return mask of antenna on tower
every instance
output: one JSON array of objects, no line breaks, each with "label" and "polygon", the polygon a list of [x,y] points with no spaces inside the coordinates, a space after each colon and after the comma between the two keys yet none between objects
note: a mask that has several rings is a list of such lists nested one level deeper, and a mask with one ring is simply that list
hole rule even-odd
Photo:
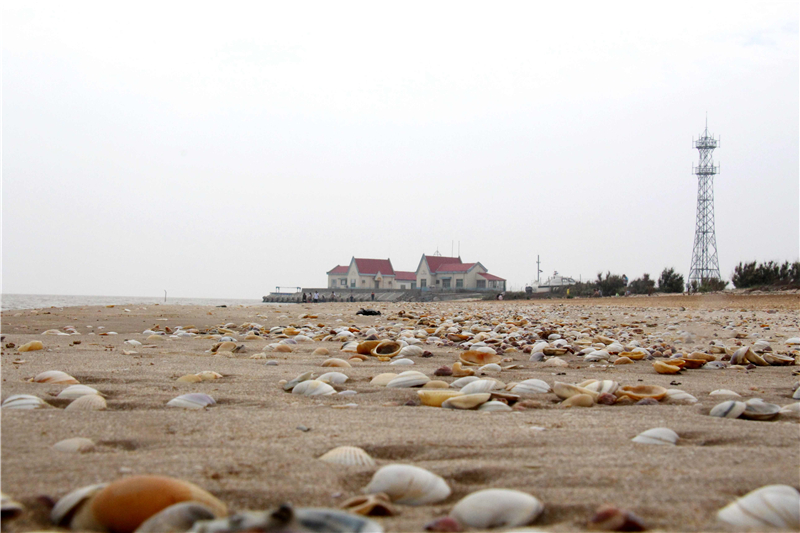
[{"label": "antenna on tower", "polygon": [[719,166],[714,164],[712,156],[714,149],[718,147],[718,141],[708,133],[707,116],[706,111],[706,130],[693,145],[699,152],[699,166],[693,166],[693,172],[698,178],[698,188],[696,226],[692,260],[688,280],[690,284],[696,281],[699,286],[711,278],[720,280],[715,231],[713,188],[713,178],[719,171]]}]

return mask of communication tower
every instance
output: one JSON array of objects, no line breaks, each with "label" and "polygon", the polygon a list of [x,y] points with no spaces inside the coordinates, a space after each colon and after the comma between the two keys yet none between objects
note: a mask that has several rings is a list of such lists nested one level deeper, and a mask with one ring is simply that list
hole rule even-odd
[{"label": "communication tower", "polygon": [[697,281],[698,285],[711,278],[720,279],[715,231],[713,188],[713,178],[719,171],[719,166],[714,164],[712,156],[713,150],[719,146],[719,141],[709,134],[706,118],[706,128],[697,141],[693,141],[693,147],[699,150],[699,164],[693,167],[693,172],[698,178],[697,208],[695,237],[689,277],[687,282]]}]

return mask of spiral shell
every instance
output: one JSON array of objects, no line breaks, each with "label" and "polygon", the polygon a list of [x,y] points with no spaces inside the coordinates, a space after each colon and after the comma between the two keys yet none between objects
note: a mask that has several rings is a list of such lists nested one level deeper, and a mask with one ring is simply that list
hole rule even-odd
[{"label": "spiral shell", "polygon": [[514,527],[528,525],[537,519],[544,510],[543,504],[536,498],[529,494],[514,490],[504,489],[486,489],[469,494],[458,502],[451,511],[450,516],[465,526],[482,530],[499,527]]},{"label": "spiral shell", "polygon": [[363,491],[368,494],[373,494],[382,492],[388,495],[393,502],[410,505],[422,505],[434,503],[444,500],[450,495],[451,490],[443,478],[425,469],[410,465],[395,464],[382,467],[374,475],[371,481]]},{"label": "spiral shell", "polygon": [[777,528],[794,531],[800,530],[800,493],[792,487],[785,485],[768,485],[755,490],[740,498],[718,511],[717,518],[721,521],[741,529],[758,530],[763,530],[767,528]]},{"label": "spiral shell", "polygon": [[366,451],[359,447],[349,446],[341,446],[328,451],[318,458],[319,460],[330,463],[353,466],[367,466],[371,467],[376,465],[374,460]]}]

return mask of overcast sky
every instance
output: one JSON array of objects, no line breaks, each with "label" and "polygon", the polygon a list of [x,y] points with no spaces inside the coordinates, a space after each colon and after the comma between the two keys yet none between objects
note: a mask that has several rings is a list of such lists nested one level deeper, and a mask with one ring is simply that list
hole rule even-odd
[{"label": "overcast sky", "polygon": [[464,262],[479,262],[516,289],[535,279],[538,253],[545,277],[554,271],[586,280],[608,270],[634,278],[670,267],[688,277],[695,229],[698,154],[691,143],[706,127],[722,141],[713,158],[722,166],[714,185],[719,268],[727,280],[738,261],[798,260],[800,216],[799,163],[800,88],[797,2],[579,3],[359,3],[37,2],[5,0],[2,15],[2,292],[11,293],[155,296],[257,298],[280,286],[326,286],[326,271],[355,257],[390,258],[396,270],[415,270],[423,253],[460,251]]}]

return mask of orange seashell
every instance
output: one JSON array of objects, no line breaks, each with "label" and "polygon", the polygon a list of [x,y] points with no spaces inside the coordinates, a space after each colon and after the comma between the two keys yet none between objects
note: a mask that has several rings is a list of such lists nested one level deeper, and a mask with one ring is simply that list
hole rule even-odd
[{"label": "orange seashell", "polygon": [[459,359],[461,363],[470,366],[481,366],[492,363],[499,363],[502,359],[500,356],[493,353],[488,353],[480,351],[471,350],[465,352],[460,355]]},{"label": "orange seashell", "polygon": [[275,347],[274,351],[277,352],[286,353],[290,353],[292,352],[292,348],[288,345],[284,344],[277,344],[279,345]]},{"label": "orange seashell", "polygon": [[373,340],[371,341],[364,341],[358,344],[356,351],[358,354],[365,355],[371,355],[372,350],[383,341],[377,340]]},{"label": "orange seashell", "polygon": [[681,360],[684,362],[683,368],[692,369],[696,369],[700,368],[705,365],[707,361],[703,359],[697,359],[685,358]]},{"label": "orange seashell", "polygon": [[659,386],[649,385],[638,385],[636,386],[624,386],[619,388],[615,393],[617,397],[624,396],[636,401],[646,398],[652,398],[658,400],[663,399],[667,393],[667,389]]},{"label": "orange seashell", "polygon": [[653,366],[657,373],[662,374],[675,374],[681,371],[681,366],[672,365],[661,361],[653,361]]},{"label": "orange seashell", "polygon": [[470,368],[463,368],[461,362],[457,362],[452,365],[452,375],[455,377],[462,377],[474,375],[475,371]]},{"label": "orange seashell", "polygon": [[387,357],[392,358],[399,354],[402,347],[398,342],[387,340],[382,341],[371,350],[371,354],[376,357]]}]

